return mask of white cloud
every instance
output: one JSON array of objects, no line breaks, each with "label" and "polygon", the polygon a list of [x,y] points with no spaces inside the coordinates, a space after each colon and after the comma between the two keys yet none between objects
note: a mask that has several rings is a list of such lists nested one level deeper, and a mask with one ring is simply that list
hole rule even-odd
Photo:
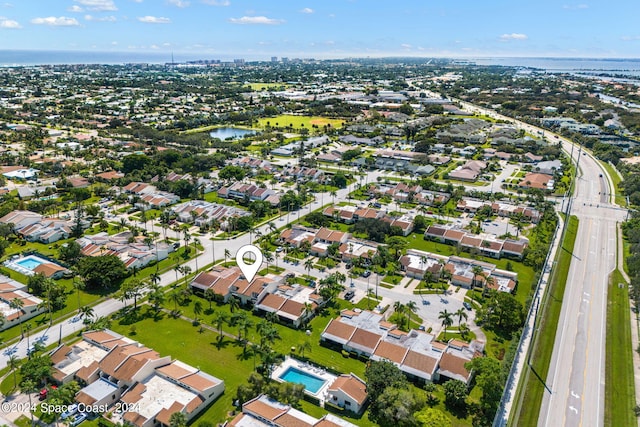
[{"label": "white cloud", "polygon": [[113,0],[74,0],[81,5],[86,7],[86,9],[94,11],[114,11],[118,10],[115,5]]},{"label": "white cloud", "polygon": [[284,20],[268,18],[264,16],[244,16],[240,18],[230,18],[229,21],[234,24],[239,24],[260,25],[278,25],[284,23]]},{"label": "white cloud", "polygon": [[67,11],[75,13],[80,13],[84,12],[84,9],[81,7],[77,5],[73,5],[67,9]]},{"label": "white cloud", "polygon": [[504,34],[500,36],[500,39],[504,41],[513,40],[527,40],[528,38],[529,37],[525,34],[519,33],[513,33],[509,34]]},{"label": "white cloud", "polygon": [[85,14],[84,19],[88,21],[103,22],[116,22],[116,17],[114,16],[97,17],[90,15],[86,15]]},{"label": "white cloud", "polygon": [[405,44],[401,44],[401,47],[405,49],[411,49],[412,47],[412,45],[411,44],[403,43]]},{"label": "white cloud", "polygon": [[632,36],[626,35],[621,37],[621,40],[625,41],[629,41],[640,40],[640,35]]},{"label": "white cloud", "polygon": [[202,3],[209,5],[216,6],[221,6],[225,7],[230,5],[231,4],[229,0],[202,0]]},{"label": "white cloud", "polygon": [[168,3],[179,8],[185,8],[189,6],[190,4],[190,2],[186,0],[168,0]]},{"label": "white cloud", "polygon": [[0,17],[0,28],[5,29],[19,29],[23,27],[16,21],[4,17]]},{"label": "white cloud", "polygon": [[13,4],[6,2],[2,4],[2,7],[7,8],[12,8],[13,6]]},{"label": "white cloud", "polygon": [[65,17],[63,16],[59,17],[55,17],[51,16],[52,17],[39,17],[35,18],[30,21],[33,24],[37,25],[60,26],[80,26],[79,22],[74,18]]},{"label": "white cloud", "polygon": [[306,7],[299,11],[302,13],[305,14],[313,14],[315,11],[313,9]]},{"label": "white cloud", "polygon": [[172,22],[169,18],[163,17],[147,16],[143,16],[145,17],[137,17],[138,21],[145,23],[158,24],[168,24]]},{"label": "white cloud", "polygon": [[577,5],[565,5],[564,4],[563,9],[570,10],[574,10],[587,9],[590,7],[586,4],[579,4]]}]

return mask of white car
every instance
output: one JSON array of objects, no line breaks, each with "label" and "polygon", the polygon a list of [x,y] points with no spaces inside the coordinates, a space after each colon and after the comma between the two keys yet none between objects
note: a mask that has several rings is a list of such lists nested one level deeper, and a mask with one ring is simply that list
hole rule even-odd
[{"label": "white car", "polygon": [[78,410],[78,405],[76,404],[71,404],[67,409],[67,411],[63,412],[60,417],[63,421],[64,420],[75,414]]}]

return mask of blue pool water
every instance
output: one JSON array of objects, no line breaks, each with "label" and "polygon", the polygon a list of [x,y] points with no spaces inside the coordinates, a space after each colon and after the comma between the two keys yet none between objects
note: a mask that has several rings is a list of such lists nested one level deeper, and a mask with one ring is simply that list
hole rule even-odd
[{"label": "blue pool water", "polygon": [[30,257],[28,257],[21,260],[15,262],[15,265],[16,264],[24,268],[29,270],[33,270],[38,266],[44,263],[43,261],[36,258]]},{"label": "blue pool water", "polygon": [[321,387],[325,384],[326,380],[320,378],[300,370],[293,367],[289,367],[279,378],[285,381],[304,385],[305,389],[312,394],[316,394]]}]

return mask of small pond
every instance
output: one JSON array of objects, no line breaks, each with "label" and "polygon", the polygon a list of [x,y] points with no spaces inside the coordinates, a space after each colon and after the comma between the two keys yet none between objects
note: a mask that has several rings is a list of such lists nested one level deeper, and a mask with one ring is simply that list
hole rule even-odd
[{"label": "small pond", "polygon": [[236,139],[255,134],[256,132],[252,130],[238,128],[232,127],[221,127],[216,129],[215,129],[209,133],[211,137],[220,139],[221,140],[225,140],[230,138],[232,139]]}]

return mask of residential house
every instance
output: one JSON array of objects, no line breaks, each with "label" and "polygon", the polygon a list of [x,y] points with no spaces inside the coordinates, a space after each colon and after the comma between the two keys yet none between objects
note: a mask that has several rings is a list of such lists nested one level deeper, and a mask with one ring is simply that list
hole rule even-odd
[{"label": "residential house", "polygon": [[359,378],[354,373],[349,374],[342,374],[328,387],[327,392],[329,395],[327,400],[332,404],[357,414],[361,413],[366,403],[368,396],[366,382]]},{"label": "residential house", "polygon": [[461,166],[459,166],[448,174],[449,178],[462,181],[475,181],[483,170],[487,168],[487,163],[477,160],[468,161],[468,162]]},{"label": "residential house", "polygon": [[[5,321],[0,326],[0,331],[4,330],[28,320],[46,311],[46,307],[41,299],[28,293],[26,285],[20,283],[3,275],[0,275],[0,313]],[[18,300],[22,303],[22,307],[14,306],[12,301]]]},{"label": "residential house", "polygon": [[319,419],[315,418],[287,405],[281,403],[271,399],[265,395],[261,395],[243,404],[241,413],[232,420],[227,423],[227,427],[355,427],[355,425],[332,414],[328,414]]}]

